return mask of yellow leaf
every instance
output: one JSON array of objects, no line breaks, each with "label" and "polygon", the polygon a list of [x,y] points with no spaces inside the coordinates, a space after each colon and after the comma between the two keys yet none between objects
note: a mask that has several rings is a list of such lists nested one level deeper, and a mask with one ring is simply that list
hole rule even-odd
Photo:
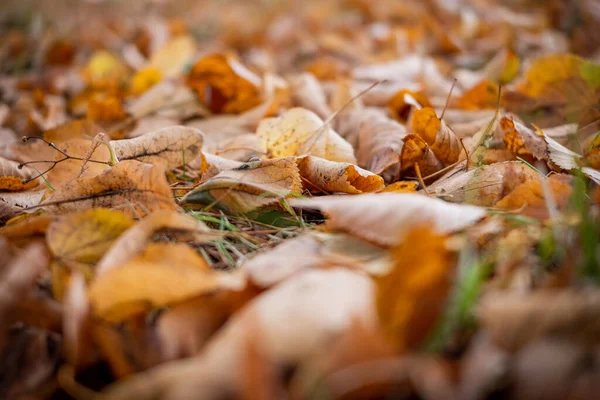
[{"label": "yellow leaf", "polygon": [[143,93],[153,86],[161,81],[162,77],[160,71],[151,67],[149,67],[144,69],[137,72],[132,79],[131,83],[130,90],[133,95],[139,95]]},{"label": "yellow leaf", "polygon": [[377,310],[385,333],[400,351],[415,349],[427,339],[438,319],[445,305],[445,301],[450,287],[453,271],[451,254],[446,248],[445,237],[435,233],[429,227],[417,227],[408,233],[401,244],[391,250],[396,264],[390,273],[377,279]]},{"label": "yellow leaf", "polygon": [[99,121],[110,122],[119,121],[126,118],[127,115],[119,99],[115,96],[109,96],[107,97],[98,97],[90,99],[87,106],[87,118],[93,121]]},{"label": "yellow leaf", "polygon": [[74,213],[59,218],[49,226],[46,239],[49,247],[54,256],[64,261],[73,261],[90,264],[96,263],[112,245],[115,240],[127,229],[133,225],[133,219],[123,212],[101,208],[96,208]]},{"label": "yellow leaf", "polygon": [[416,192],[418,184],[416,181],[398,181],[386,186],[380,193],[392,192],[390,193],[409,193]]},{"label": "yellow leaf", "polygon": [[178,243],[155,243],[148,246],[144,252],[126,264],[110,270],[94,279],[89,289],[90,302],[97,316],[114,321],[120,321],[137,312],[163,306],[182,301],[191,297],[212,291],[217,288],[218,280],[202,258],[187,245]]},{"label": "yellow leaf", "polygon": [[100,50],[93,54],[83,72],[84,77],[90,86],[98,88],[103,88],[107,87],[114,88],[118,88],[127,78],[129,74],[129,70],[122,61],[109,52],[104,50]]},{"label": "yellow leaf", "polygon": [[488,80],[484,80],[479,83],[468,90],[458,99],[458,106],[463,109],[469,110],[495,109],[497,107],[499,95],[499,86],[493,82]]},{"label": "yellow leaf", "polygon": [[263,120],[257,128],[257,134],[267,150],[275,157],[281,157],[311,155],[323,158],[330,161],[345,162],[356,164],[353,147],[327,125],[313,112],[302,108],[293,108],[288,110],[280,117],[268,118]]},{"label": "yellow leaf", "polygon": [[431,107],[431,104],[423,92],[416,92],[406,89],[404,89],[397,92],[388,102],[388,108],[395,119],[402,123],[406,123],[409,119],[411,112],[415,109],[426,107]]}]

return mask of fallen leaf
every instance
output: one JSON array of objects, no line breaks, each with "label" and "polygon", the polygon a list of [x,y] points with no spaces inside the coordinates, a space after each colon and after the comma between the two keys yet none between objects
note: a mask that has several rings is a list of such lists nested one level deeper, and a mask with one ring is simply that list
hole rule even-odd
[{"label": "fallen leaf", "polygon": [[328,105],[326,95],[318,80],[311,73],[306,73],[293,77],[290,82],[292,92],[292,96],[297,106],[307,109],[313,112],[323,119],[329,117],[332,113]]},{"label": "fallen leaf", "polygon": [[415,92],[405,89],[398,91],[389,101],[388,107],[395,119],[404,124],[408,122],[413,111],[418,109],[432,107],[432,106],[427,97],[421,92]]},{"label": "fallen leaf", "polygon": [[176,213],[172,211],[157,211],[148,216],[122,233],[98,263],[96,267],[96,274],[100,275],[111,269],[124,264],[139,254],[151,240],[156,233],[162,230],[169,230],[175,232],[188,232],[192,234],[194,239],[198,241],[214,239],[218,237],[218,233],[213,233],[204,223],[193,218],[188,215]]},{"label": "fallen leaf", "polygon": [[341,137],[315,114],[308,110],[301,108],[293,108],[283,113],[281,117],[268,118],[263,120],[257,128],[257,134],[267,150],[274,157],[279,157],[311,155],[323,158],[331,161],[356,163],[352,146]]},{"label": "fallen leaf", "polygon": [[185,244],[171,243],[157,243],[148,245],[142,253],[125,264],[104,272],[93,280],[89,289],[89,297],[93,312],[101,318],[113,321],[121,321],[134,313],[178,302],[196,295],[209,292],[217,288],[217,281],[202,257]]},{"label": "fallen leaf", "polygon": [[300,174],[295,159],[289,157],[262,161],[254,161],[243,164],[235,169],[223,171],[211,178],[183,197],[180,202],[184,204],[189,203],[214,204],[228,209],[229,211],[243,213],[265,206],[275,204],[287,196],[300,194],[302,190]]},{"label": "fallen leaf", "polygon": [[192,128],[181,126],[172,126],[131,139],[117,140],[109,142],[116,156],[120,161],[129,160],[134,160],[162,167],[167,170],[181,166],[186,162],[194,160],[201,150],[203,142],[203,137],[201,132]]},{"label": "fallen leaf", "polygon": [[378,192],[381,193],[388,193],[386,192],[395,193],[411,193],[416,192],[418,186],[418,182],[414,181],[398,181],[388,185],[383,189]]},{"label": "fallen leaf", "polygon": [[37,186],[37,182],[28,180],[36,176],[35,170],[26,166],[19,168],[20,164],[16,162],[4,159],[5,158],[0,157],[0,191],[18,191],[30,189]]},{"label": "fallen leaf", "polygon": [[130,90],[132,94],[138,96],[145,92],[152,87],[157,84],[162,80],[161,72],[157,69],[148,67],[141,70],[136,73],[132,78],[130,86]]},{"label": "fallen leaf", "polygon": [[459,140],[455,133],[441,120],[437,116],[435,110],[431,108],[422,108],[424,109],[414,111],[412,116],[411,125],[413,132],[425,141],[437,159],[445,165],[449,165],[458,161],[460,154],[463,150]]},{"label": "fallen leaf", "polygon": [[433,151],[421,137],[413,134],[409,134],[403,138],[404,143],[400,157],[401,166],[400,171],[403,172],[413,169],[418,172],[422,176],[429,176],[439,171],[443,168],[443,164],[437,158]]},{"label": "fallen leaf", "polygon": [[492,206],[515,189],[518,185],[538,177],[538,172],[527,165],[518,161],[508,161],[480,167],[469,170],[439,181],[428,187],[428,192],[447,201],[459,203],[467,203],[482,206]]},{"label": "fallen leaf", "polygon": [[305,362],[315,355],[321,353],[357,320],[369,328],[374,325],[374,284],[365,276],[343,269],[335,268],[324,271],[309,271],[296,275],[256,298],[238,313],[205,347],[203,352],[197,357],[161,366],[108,387],[104,393],[114,399],[149,399],[159,391],[167,398],[181,398],[186,392],[205,398],[211,398],[219,394],[227,393],[235,397],[236,390],[230,383],[241,378],[242,370],[234,367],[242,362],[245,345],[249,333],[258,328],[262,335],[256,337],[265,354],[275,362],[296,365]]},{"label": "fallen leaf", "polygon": [[384,187],[383,178],[352,164],[344,163],[337,163],[320,158],[311,156],[305,156],[297,159],[298,166],[300,174],[303,179],[305,184],[309,189],[316,190],[354,194],[378,191]]},{"label": "fallen leaf", "polygon": [[497,107],[498,103],[500,90],[498,84],[489,80],[484,80],[479,83],[468,90],[461,97],[457,99],[457,107],[467,110],[472,110],[493,109]]},{"label": "fallen leaf", "polygon": [[259,88],[262,84],[261,79],[235,59],[221,54],[214,54],[200,59],[192,67],[187,77],[187,85],[195,91],[201,103],[205,105],[214,113],[238,113],[249,110],[262,102]]},{"label": "fallen leaf", "polygon": [[133,225],[133,221],[130,216],[120,211],[98,208],[88,210],[82,211],[63,216],[51,223],[47,232],[47,239],[48,246],[54,256],[65,262],[71,261],[90,264],[97,263],[123,232]]},{"label": "fallen leaf", "polygon": [[192,59],[196,51],[196,45],[193,37],[185,35],[174,37],[166,43],[151,56],[147,67],[159,72],[161,77],[168,78],[176,77],[183,72],[185,68]]},{"label": "fallen leaf", "polygon": [[500,127],[504,133],[504,136],[503,140],[507,149],[520,156],[529,154],[533,155],[536,159],[541,160],[546,158],[546,144],[542,136],[518,122],[503,116],[500,121]]},{"label": "fallen leaf", "polygon": [[177,206],[174,201],[171,190],[164,175],[164,169],[135,161],[130,160],[121,162],[105,171],[96,177],[75,179],[62,187],[60,191],[53,194],[40,205],[49,212],[60,214],[95,207],[120,208],[126,213],[133,216],[142,216],[158,210],[176,210]]},{"label": "fallen leaf", "polygon": [[[548,208],[549,204],[553,204],[559,211],[564,210],[571,196],[572,189],[570,183],[570,177],[561,175],[552,175],[547,178],[539,176],[538,178],[529,180],[519,185],[501,200],[496,203],[495,207],[505,210],[519,210],[520,214],[540,219],[545,219],[550,217]],[[544,189],[545,184],[549,190],[548,195],[552,195],[552,199],[548,199]],[[541,181],[545,178],[545,182]]]},{"label": "fallen leaf", "polygon": [[326,225],[330,230],[347,232],[354,236],[376,243],[389,246],[400,242],[413,226],[429,223],[442,234],[449,233],[463,229],[474,223],[485,216],[485,210],[478,207],[463,205],[456,205],[418,194],[404,193],[382,193],[380,194],[366,194],[358,196],[327,196],[309,199],[292,199],[288,200],[291,206],[307,209],[318,209],[328,216]]},{"label": "fallen leaf", "polygon": [[119,59],[109,52],[104,50],[101,50],[96,52],[92,55],[83,71],[83,75],[90,85],[96,88],[118,88],[127,78],[129,74],[129,70]]},{"label": "fallen leaf", "polygon": [[346,139],[355,146],[358,165],[374,173],[383,175],[388,181],[399,174],[400,156],[403,145],[403,139],[406,135],[406,129],[400,124],[386,116],[381,110],[373,108],[349,110],[339,117],[344,119],[339,122],[340,130]]},{"label": "fallen leaf", "polygon": [[451,253],[446,248],[445,237],[435,233],[429,227],[414,228],[408,231],[399,245],[391,250],[395,263],[394,267],[390,273],[377,279],[377,307],[380,321],[387,336],[395,345],[400,352],[418,348],[431,333],[444,308],[446,298],[449,292],[453,273]]}]

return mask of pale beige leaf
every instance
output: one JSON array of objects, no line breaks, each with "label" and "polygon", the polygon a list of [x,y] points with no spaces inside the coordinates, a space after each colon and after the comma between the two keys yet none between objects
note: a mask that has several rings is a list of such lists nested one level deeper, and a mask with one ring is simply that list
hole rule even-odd
[{"label": "pale beige leaf", "polygon": [[131,139],[111,141],[110,144],[114,150],[115,154],[120,161],[129,160],[136,160],[142,162],[161,166],[167,170],[173,168],[183,165],[184,161],[191,161],[200,153],[203,142],[203,137],[201,132],[192,128],[181,126],[172,126]]},{"label": "pale beige leaf", "polygon": [[192,59],[196,50],[196,46],[193,37],[187,36],[177,36],[166,43],[159,49],[151,55],[149,62],[148,67],[153,68],[159,71],[163,77],[170,78],[179,76],[184,70],[187,65]]},{"label": "pale beige leaf", "polygon": [[518,161],[509,161],[471,169],[468,171],[459,173],[446,179],[441,179],[434,184],[428,187],[428,192],[447,201],[458,203],[468,203],[481,206],[492,206],[498,202],[520,184],[532,179],[537,179],[539,174],[534,170],[525,164]]},{"label": "pale beige leaf", "polygon": [[297,106],[307,109],[314,112],[321,118],[326,119],[332,113],[327,103],[326,95],[321,85],[312,73],[304,73],[299,75],[295,76],[290,79],[290,83],[292,92],[292,97]]},{"label": "pale beige leaf", "polygon": [[35,170],[27,166],[19,168],[19,163],[0,157],[0,191],[18,191],[37,186],[37,182],[26,182],[31,178],[37,175]]},{"label": "pale beige leaf", "polygon": [[305,186],[315,191],[321,191],[336,192],[352,194],[358,194],[366,192],[374,192],[383,189],[385,185],[382,177],[352,164],[335,162],[312,156],[304,156],[297,159],[298,166]]},{"label": "pale beige leaf", "polygon": [[211,178],[183,197],[180,201],[184,203],[218,204],[232,212],[247,212],[258,208],[276,203],[287,196],[301,193],[302,189],[300,174],[295,159],[290,157],[270,160],[248,162],[235,169],[224,171]]},{"label": "pale beige leaf", "polygon": [[357,165],[375,173],[397,176],[399,172],[400,160],[403,144],[402,140],[407,134],[406,129],[400,124],[387,116],[382,110],[373,108],[349,110],[343,113],[339,117],[338,127],[342,136],[356,147]]},{"label": "pale beige leaf", "polygon": [[417,194],[405,193],[382,193],[380,194],[366,194],[358,196],[329,196],[307,199],[290,199],[289,203],[293,206],[305,209],[318,209],[328,216],[327,227],[334,231],[342,231],[378,244],[387,245],[392,245],[399,242],[412,226],[430,223],[439,233],[448,233],[460,230],[472,224],[486,215],[485,210],[474,206],[452,204],[425,196]]},{"label": "pale beige leaf", "polygon": [[312,155],[332,161],[356,163],[352,146],[327,125],[313,112],[302,108],[293,108],[286,111],[282,116],[264,119],[258,127],[257,132],[265,147],[274,157]]},{"label": "pale beige leaf", "polygon": [[141,216],[160,210],[176,210],[177,208],[162,168],[155,166],[129,160],[120,163],[106,170],[96,177],[75,179],[45,200],[42,205],[47,211],[55,213],[63,213],[95,207],[118,208],[133,216]]}]

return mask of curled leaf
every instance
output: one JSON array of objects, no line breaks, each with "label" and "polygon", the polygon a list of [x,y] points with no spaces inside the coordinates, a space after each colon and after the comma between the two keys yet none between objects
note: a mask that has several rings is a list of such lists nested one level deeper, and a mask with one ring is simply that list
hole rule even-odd
[{"label": "curled leaf", "polygon": [[424,140],[439,161],[446,165],[455,163],[459,158],[462,148],[459,140],[455,133],[443,121],[438,118],[434,109],[430,108],[425,108],[420,110],[415,110],[413,114],[411,124],[413,132]]},{"label": "curled leaf", "polygon": [[297,159],[300,174],[309,188],[316,190],[320,190],[353,194],[378,191],[384,187],[383,178],[352,164],[332,162],[321,158],[310,156],[305,156]]}]

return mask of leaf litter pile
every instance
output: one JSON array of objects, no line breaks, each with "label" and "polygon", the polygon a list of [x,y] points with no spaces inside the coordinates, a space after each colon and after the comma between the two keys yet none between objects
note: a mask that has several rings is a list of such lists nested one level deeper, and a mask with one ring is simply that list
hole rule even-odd
[{"label": "leaf litter pile", "polygon": [[600,1],[372,1],[362,0],[126,2],[58,0],[3,3],[0,24],[0,399],[591,399],[600,398],[600,74]]}]

